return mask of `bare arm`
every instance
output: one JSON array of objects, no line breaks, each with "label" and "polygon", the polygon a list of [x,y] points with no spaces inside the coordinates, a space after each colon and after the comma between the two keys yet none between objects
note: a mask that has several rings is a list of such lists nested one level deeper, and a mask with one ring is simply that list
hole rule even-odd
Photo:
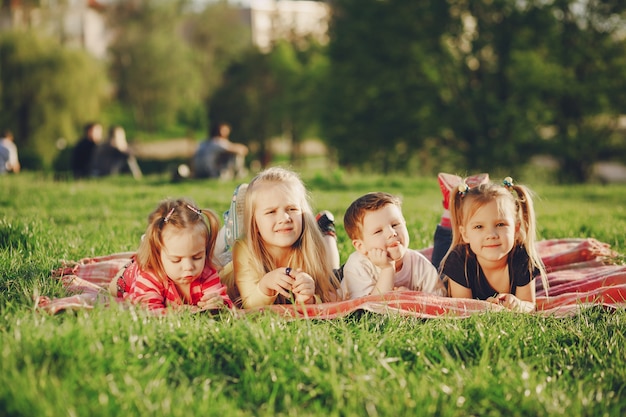
[{"label": "bare arm", "polygon": [[453,298],[467,298],[471,299],[473,296],[471,289],[464,287],[448,277],[447,277],[450,295]]},{"label": "bare arm", "polygon": [[393,290],[394,289],[395,267],[395,262],[390,259],[386,250],[382,249],[372,249],[367,252],[367,256],[374,265],[378,267],[381,271],[375,286],[369,294],[384,294]]}]

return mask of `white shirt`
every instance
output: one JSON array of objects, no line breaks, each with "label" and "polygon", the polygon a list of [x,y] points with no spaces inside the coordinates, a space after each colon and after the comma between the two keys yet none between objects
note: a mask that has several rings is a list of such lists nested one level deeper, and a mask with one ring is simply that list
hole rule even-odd
[{"label": "white shirt", "polygon": [[[435,268],[429,260],[416,250],[408,249],[403,258],[403,264],[401,269],[394,274],[394,287],[405,287],[410,290],[419,291],[441,296],[446,296],[446,290]],[[370,295],[375,286],[380,275],[381,270],[377,267],[364,255],[359,252],[354,252],[349,257],[344,266],[344,277],[341,284],[341,288],[346,300]]]}]

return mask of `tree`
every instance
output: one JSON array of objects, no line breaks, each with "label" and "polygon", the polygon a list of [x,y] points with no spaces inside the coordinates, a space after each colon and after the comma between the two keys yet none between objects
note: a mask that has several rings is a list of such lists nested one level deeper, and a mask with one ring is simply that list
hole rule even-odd
[{"label": "tree", "polygon": [[626,113],[626,61],[624,57],[626,42],[623,31],[626,26],[626,3],[613,1],[588,1],[584,11],[577,11],[575,0],[555,2],[550,11],[557,17],[554,27],[554,35],[546,40],[552,53],[548,60],[558,64],[560,81],[542,92],[553,114],[551,122],[556,129],[555,135],[545,143],[546,149],[560,161],[560,180],[582,182],[589,179],[593,164],[599,160],[618,157],[626,163],[626,150],[622,135],[616,131],[619,116]]},{"label": "tree", "polygon": [[[460,0],[422,2],[335,0],[329,50],[331,79],[325,124],[329,141],[338,147],[343,163],[366,164],[383,171],[407,167],[413,155],[429,155],[436,160],[431,169],[475,170],[486,171],[505,169],[512,173],[537,153],[549,152],[561,161],[563,179],[581,181],[587,178],[590,166],[604,155],[625,150],[616,139],[614,128],[618,115],[624,112],[624,29],[626,6],[623,2],[562,0],[558,1]],[[551,138],[542,134],[549,128],[556,132]],[[429,159],[421,156],[422,166]]]},{"label": "tree", "polygon": [[226,1],[206,5],[204,9],[197,13],[186,14],[183,26],[183,35],[194,51],[195,60],[202,77],[202,91],[203,99],[207,99],[222,81],[222,76],[230,64],[251,47],[251,40],[250,29],[242,23],[239,11],[229,6]]},{"label": "tree", "polygon": [[212,96],[209,103],[210,113],[210,120],[214,122],[226,121],[233,125],[233,137],[240,141],[258,146],[258,156],[264,165],[271,159],[269,142],[272,137],[280,136],[289,140],[292,146],[292,162],[297,163],[299,145],[306,136],[315,132],[319,123],[322,85],[327,73],[327,60],[322,46],[309,39],[279,40],[267,54],[252,48],[228,68],[225,74],[223,83]]},{"label": "tree", "polygon": [[336,0],[332,2],[333,16],[330,27],[328,96],[324,118],[325,131],[330,144],[338,149],[341,165],[366,165],[376,170],[385,172],[408,167],[412,153],[421,147],[426,139],[439,133],[442,109],[441,86],[443,82],[440,64],[447,56],[442,49],[441,40],[449,25],[447,3],[436,0],[424,1],[384,1]]},{"label": "tree", "polygon": [[115,36],[110,47],[111,62],[110,71],[115,84],[117,98],[131,110],[139,127],[152,131],[174,124],[179,113],[202,105],[202,81],[193,57],[193,51],[183,39],[180,33],[182,11],[185,1],[136,0],[131,2],[119,1],[110,7],[109,23],[115,31]]},{"label": "tree", "polygon": [[236,141],[251,144],[256,144],[256,151],[263,164],[267,163],[270,158],[269,138],[280,133],[280,129],[273,114],[272,100],[277,90],[277,81],[270,67],[269,56],[255,49],[251,49],[228,68],[224,75],[224,81],[211,97],[208,107],[210,120],[215,122],[226,121],[234,127],[232,136]]},{"label": "tree", "polygon": [[292,150],[291,161],[297,164],[300,157],[300,144],[306,136],[315,134],[318,128],[323,96],[322,88],[328,74],[328,62],[323,46],[311,39],[302,39],[297,41],[282,40],[276,43],[269,54],[270,69],[276,80],[276,93],[271,101],[273,110],[272,115],[281,127],[282,134],[290,141]]},{"label": "tree", "polygon": [[98,116],[102,105],[106,98],[106,88],[108,84],[104,69],[99,63],[82,51],[65,49],[54,40],[39,35],[31,31],[5,32],[0,35],[0,125],[12,129],[21,152],[24,151],[39,155],[47,166],[51,163],[57,151],[55,144],[59,138],[64,138],[70,143],[78,137],[80,127],[87,121]]}]

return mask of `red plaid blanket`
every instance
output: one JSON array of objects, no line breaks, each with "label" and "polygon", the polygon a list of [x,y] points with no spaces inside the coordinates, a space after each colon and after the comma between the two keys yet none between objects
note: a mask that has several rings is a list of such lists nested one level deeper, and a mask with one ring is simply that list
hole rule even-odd
[{"label": "red plaid blanket", "polygon": [[[539,251],[548,271],[549,297],[545,297],[545,292],[538,280],[536,314],[560,316],[570,316],[591,305],[599,305],[609,309],[626,307],[626,265],[618,264],[619,255],[610,249],[609,245],[593,239],[553,239],[539,242]],[[238,310],[236,314],[246,314],[263,311],[270,311],[287,317],[298,318],[332,319],[345,316],[360,309],[383,314],[397,314],[423,318],[464,317],[483,312],[504,310],[502,306],[478,300],[440,297],[413,291],[403,291],[364,297],[359,299],[313,305],[274,305],[254,309]],[[112,298],[106,292],[106,287],[113,276],[131,257],[133,253],[122,253],[101,257],[84,259],[78,262],[67,263],[52,273],[54,278],[60,279],[67,290],[75,295],[56,299],[38,297],[35,301],[37,308],[53,314],[68,309],[88,309],[99,303],[108,303]],[[421,251],[428,257],[432,251],[431,247]]]}]

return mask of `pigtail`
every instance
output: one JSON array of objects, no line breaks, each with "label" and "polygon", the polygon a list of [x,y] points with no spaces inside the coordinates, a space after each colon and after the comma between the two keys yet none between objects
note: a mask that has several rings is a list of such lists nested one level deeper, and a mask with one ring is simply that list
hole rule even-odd
[{"label": "pigtail", "polygon": [[452,233],[452,241],[448,250],[442,259],[439,269],[441,273],[445,263],[450,254],[458,245],[462,244],[462,239],[460,227],[463,223],[464,214],[461,206],[465,198],[469,191],[469,188],[464,181],[458,188],[455,193],[451,193],[450,198],[450,205],[449,203]]},{"label": "pigtail", "polygon": [[213,256],[216,244],[218,234],[220,226],[218,217],[213,211],[206,209],[202,209],[201,214],[205,219],[205,223],[208,229],[207,238],[206,250],[207,262],[210,262],[211,266],[215,269],[217,269],[215,265],[213,265]]},{"label": "pigtail", "polygon": [[530,189],[522,185],[513,185],[511,180],[510,185],[507,185],[508,176],[505,180],[505,186],[516,193],[516,203],[518,220],[520,221],[520,229],[518,238],[520,243],[525,247],[529,257],[529,271],[533,277],[535,269],[539,270],[543,286],[547,295],[548,292],[548,284],[546,271],[542,260],[536,248],[537,231],[536,222],[536,218],[533,200],[533,194]]}]

